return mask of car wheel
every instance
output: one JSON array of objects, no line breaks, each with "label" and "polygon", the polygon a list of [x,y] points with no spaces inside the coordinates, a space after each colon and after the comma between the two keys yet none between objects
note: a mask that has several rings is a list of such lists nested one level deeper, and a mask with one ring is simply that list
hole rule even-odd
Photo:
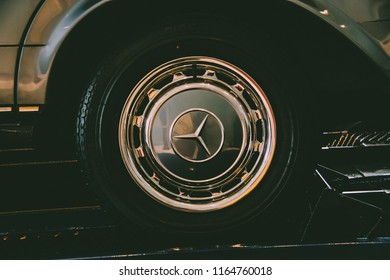
[{"label": "car wheel", "polygon": [[[120,45],[101,63],[83,96],[77,121],[77,141],[81,160],[89,182],[109,208],[139,225],[145,225],[176,232],[213,231],[236,226],[262,215],[265,209],[274,202],[284,188],[300,170],[299,153],[303,127],[295,108],[300,97],[298,88],[291,87],[291,77],[286,75],[287,64],[277,52],[237,28],[216,23],[206,25],[195,21],[191,23],[148,32]],[[300,193],[297,188],[291,192],[300,198]]]}]

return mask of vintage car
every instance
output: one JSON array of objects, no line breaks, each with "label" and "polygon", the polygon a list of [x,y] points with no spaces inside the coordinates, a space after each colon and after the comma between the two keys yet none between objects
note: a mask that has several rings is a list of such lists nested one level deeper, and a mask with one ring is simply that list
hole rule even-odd
[{"label": "vintage car", "polygon": [[321,147],[321,132],[343,130],[343,124],[365,121],[375,129],[389,126],[390,76],[390,2],[386,0],[323,0],[209,1],[55,0],[2,0],[0,4],[0,119],[2,127],[22,127],[27,124],[34,126],[36,148],[77,154],[85,180],[109,211],[138,225],[182,235],[197,233],[215,234],[232,228],[260,226],[266,229],[282,213],[300,215],[294,211],[304,205],[310,182],[303,180],[312,176],[317,154]]}]

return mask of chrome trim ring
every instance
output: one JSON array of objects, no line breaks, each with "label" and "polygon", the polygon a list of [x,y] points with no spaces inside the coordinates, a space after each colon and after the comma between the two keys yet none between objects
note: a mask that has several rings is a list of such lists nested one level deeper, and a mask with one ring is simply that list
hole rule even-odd
[{"label": "chrome trim ring", "polygon": [[159,203],[178,210],[190,212],[207,212],[222,209],[235,203],[247,195],[256,187],[261,187],[261,181],[268,169],[274,154],[276,142],[276,121],[270,104],[263,90],[248,74],[230,63],[212,57],[186,57],[170,61],[152,70],[133,88],[124,105],[119,122],[119,145],[123,161],[129,173],[140,188]]}]

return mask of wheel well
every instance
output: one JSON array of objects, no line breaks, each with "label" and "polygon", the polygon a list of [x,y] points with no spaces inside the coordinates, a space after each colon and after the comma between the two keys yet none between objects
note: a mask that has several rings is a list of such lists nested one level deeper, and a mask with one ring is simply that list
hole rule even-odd
[{"label": "wheel well", "polygon": [[[56,121],[56,126],[61,128],[59,132],[51,133],[65,139],[72,137],[74,121],[76,116],[82,91],[92,72],[110,49],[120,41],[130,38],[143,31],[146,26],[166,24],[184,21],[188,15],[195,15],[206,19],[224,18],[258,33],[267,44],[271,43],[288,57],[296,65],[302,70],[301,74],[310,86],[314,100],[320,101],[316,104],[320,109],[320,115],[327,115],[322,121],[324,125],[332,126],[342,118],[351,118],[358,117],[362,106],[385,97],[385,78],[373,62],[360,50],[340,33],[317,17],[288,2],[280,1],[267,1],[272,3],[262,4],[260,8],[244,3],[239,7],[244,7],[242,12],[237,12],[236,8],[228,5],[219,5],[217,1],[207,1],[207,10],[200,2],[191,10],[182,6],[179,1],[173,0],[169,4],[158,2],[151,10],[147,4],[124,1],[117,1],[101,7],[88,16],[75,27],[64,41],[55,59],[49,78],[47,97],[42,119],[44,125],[52,125],[52,120]],[[375,104],[371,104],[372,112],[378,112]],[[366,91],[370,92],[370,100],[366,98]],[[331,106],[333,114],[328,114]],[[59,111],[58,108],[67,108]],[[348,113],[344,112],[347,107]]]}]

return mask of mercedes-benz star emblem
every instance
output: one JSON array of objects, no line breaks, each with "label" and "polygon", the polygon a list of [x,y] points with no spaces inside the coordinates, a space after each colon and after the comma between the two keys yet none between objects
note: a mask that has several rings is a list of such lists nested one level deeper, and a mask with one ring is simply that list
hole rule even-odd
[{"label": "mercedes-benz star emblem", "polygon": [[182,113],[174,122],[172,126],[170,135],[172,146],[176,154],[186,160],[193,162],[203,162],[209,160],[218,154],[222,147],[224,142],[224,130],[221,121],[211,112],[201,109],[192,109]]}]

